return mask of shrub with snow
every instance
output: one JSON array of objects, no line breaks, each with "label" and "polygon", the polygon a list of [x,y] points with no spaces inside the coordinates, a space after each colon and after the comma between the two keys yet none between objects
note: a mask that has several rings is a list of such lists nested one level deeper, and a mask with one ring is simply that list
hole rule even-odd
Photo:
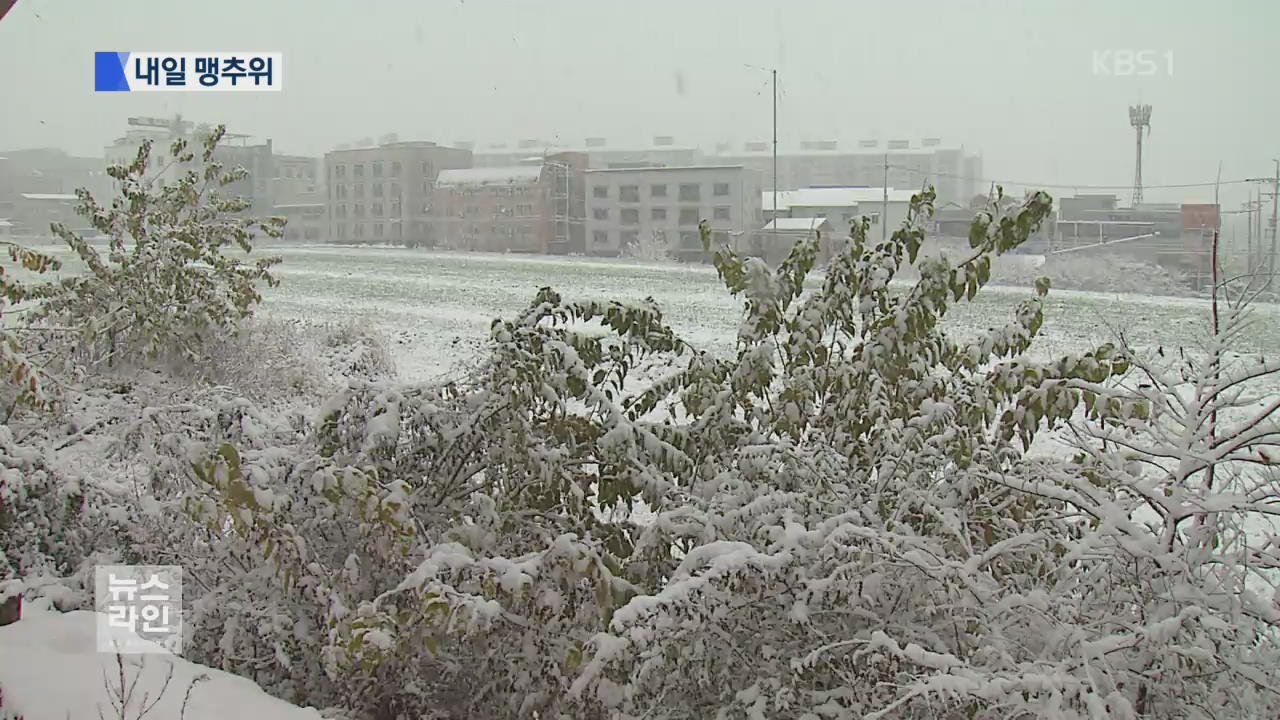
[{"label": "shrub with snow", "polygon": [[174,163],[190,168],[174,182],[158,184],[146,175],[150,164],[151,142],[144,142],[131,165],[109,167],[108,174],[119,184],[119,196],[105,207],[84,190],[77,191],[81,204],[77,211],[110,243],[105,256],[88,241],[58,222],[51,229],[83,262],[87,271],[33,290],[32,296],[41,300],[33,318],[51,327],[64,329],[80,362],[92,365],[162,357],[198,358],[207,339],[232,330],[261,300],[256,285],[276,282],[268,269],[280,260],[269,256],[250,262],[236,254],[250,255],[256,235],[277,239],[283,232],[283,218],[261,220],[242,214],[249,206],[247,199],[223,197],[220,190],[248,176],[244,168],[225,169],[213,154],[225,131],[221,125],[202,141],[198,161],[184,139],[175,140],[169,151]]},{"label": "shrub with snow", "polygon": [[[279,698],[367,717],[707,718],[1272,718],[1280,709],[1279,610],[1271,588],[1280,548],[1259,521],[1275,514],[1280,401],[1248,394],[1280,364],[1231,356],[1227,349],[1247,313],[1235,310],[1201,356],[1164,367],[1111,345],[1045,362],[1029,359],[1050,284],[1043,278],[1005,326],[962,340],[945,332],[946,312],[990,283],[994,260],[1024,243],[1052,208],[1042,192],[1007,210],[1000,201],[976,218],[965,258],[918,258],[933,193],[916,197],[908,223],[880,243],[859,223],[815,290],[805,290],[819,251],[817,240],[800,241],[777,270],[724,249],[712,253],[721,279],[745,305],[735,355],[724,359],[699,351],[670,328],[654,302],[572,301],[545,287],[521,315],[493,322],[489,357],[471,372],[441,385],[407,386],[377,372],[353,378],[308,418],[286,418],[231,394],[217,392],[148,410],[122,431],[118,453],[143,459],[152,472],[115,551],[187,567],[191,658],[248,677]],[[1051,428],[1076,447],[1073,458],[1035,456],[1030,444]],[[890,291],[893,279],[913,265],[920,277],[909,292]]]}]

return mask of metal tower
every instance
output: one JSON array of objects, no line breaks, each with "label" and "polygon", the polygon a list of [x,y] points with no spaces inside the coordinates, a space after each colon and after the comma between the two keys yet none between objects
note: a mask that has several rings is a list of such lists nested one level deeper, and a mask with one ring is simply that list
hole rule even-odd
[{"label": "metal tower", "polygon": [[1143,152],[1143,129],[1149,134],[1150,130],[1151,105],[1129,106],[1129,117],[1131,126],[1135,128],[1136,134],[1136,154],[1134,183],[1132,193],[1132,205],[1137,206],[1143,202],[1142,162]]}]

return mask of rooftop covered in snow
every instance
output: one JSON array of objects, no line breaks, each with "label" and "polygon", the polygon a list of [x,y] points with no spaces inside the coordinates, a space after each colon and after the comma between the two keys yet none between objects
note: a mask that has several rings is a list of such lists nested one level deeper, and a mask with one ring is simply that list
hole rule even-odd
[{"label": "rooftop covered in snow", "polygon": [[72,201],[77,200],[77,196],[73,194],[32,193],[22,193],[21,197],[28,200],[47,201]]},{"label": "rooftop covered in snow", "polygon": [[828,222],[826,218],[816,217],[803,217],[801,218],[778,218],[770,222],[765,226],[764,230],[791,231],[814,231],[819,229]]},{"label": "rooftop covered in snow", "polygon": [[585,171],[589,174],[602,173],[619,173],[683,171],[709,171],[740,170],[744,169],[742,165],[692,165],[690,166],[657,166],[610,168],[592,168]]},{"label": "rooftop covered in snow", "polygon": [[496,186],[511,186],[530,185],[537,182],[542,172],[542,165],[522,165],[502,167],[454,169],[442,170],[437,177],[436,183],[437,187],[465,187],[474,188]]},{"label": "rooftop covered in snow", "polygon": [[[863,203],[877,203],[885,201],[885,189],[877,187],[834,187],[830,188],[807,188],[796,190],[777,191],[778,200],[777,209],[784,210],[793,207],[851,207]],[[889,188],[887,194],[888,203],[905,203],[910,201],[914,191]],[[762,196],[762,207],[766,212],[775,210],[772,191],[763,191]]]}]

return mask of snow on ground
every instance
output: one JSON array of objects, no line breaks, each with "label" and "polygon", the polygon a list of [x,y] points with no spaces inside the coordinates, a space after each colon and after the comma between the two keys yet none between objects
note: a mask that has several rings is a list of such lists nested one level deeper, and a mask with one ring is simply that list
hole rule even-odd
[{"label": "snow on ground", "polygon": [[[109,687],[119,688],[117,655],[96,652],[95,612],[81,611],[64,613],[24,609],[24,618],[0,629],[0,718],[19,717],[28,720],[55,720],[121,717],[112,705],[113,694]],[[158,703],[144,717],[160,720],[224,720],[228,718],[251,720],[318,720],[322,715],[313,709],[303,709],[269,696],[250,680],[190,662],[171,654],[123,655],[126,689],[137,679],[130,703],[122,716],[130,720],[138,718],[144,703]],[[160,694],[171,668],[173,672],[166,689]]]},{"label": "snow on ground", "polygon": [[[740,302],[726,293],[711,266],[591,258],[447,252],[377,247],[292,246],[265,248],[263,254],[281,255],[284,262],[275,269],[283,284],[265,291],[265,315],[323,321],[357,320],[387,333],[401,377],[414,382],[442,377],[478,352],[494,317],[510,317],[525,308],[540,287],[551,286],[570,299],[657,300],[673,327],[698,347],[718,353],[731,353],[739,320]],[[1209,306],[1205,300],[1131,294],[1053,290],[1046,304],[1046,322],[1036,349],[1039,356],[1078,352],[1105,342],[1114,342],[1121,331],[1138,347],[1192,345],[1207,329]],[[1010,321],[1017,303],[1032,294],[1031,287],[988,286],[974,301],[957,303],[949,312],[946,326],[961,336]],[[1280,349],[1280,305],[1258,305],[1255,329],[1242,338],[1241,353],[1272,353]],[[51,253],[68,262],[63,274],[78,271],[77,262],[62,248]]]},{"label": "snow on ground", "polygon": [[[265,313],[326,320],[356,318],[380,328],[390,336],[402,377],[421,381],[445,374],[486,338],[492,318],[511,316],[523,309],[541,286],[552,286],[568,299],[656,299],[674,328],[696,345],[720,354],[732,352],[741,303],[727,294],[710,266],[632,262],[584,258],[434,252],[402,249],[337,247],[284,247],[269,250],[285,258],[279,269],[282,286],[266,292]],[[1190,344],[1207,330],[1208,303],[1197,299],[1054,290],[1046,303],[1046,322],[1036,351],[1045,355],[1078,352],[1105,342],[1114,342],[1121,331],[1137,346]],[[960,336],[1009,322],[1018,303],[1032,294],[1032,289],[990,286],[972,302],[957,303],[948,315],[947,326]],[[1280,306],[1258,306],[1256,328],[1244,337],[1241,352],[1274,352],[1280,348]]]}]

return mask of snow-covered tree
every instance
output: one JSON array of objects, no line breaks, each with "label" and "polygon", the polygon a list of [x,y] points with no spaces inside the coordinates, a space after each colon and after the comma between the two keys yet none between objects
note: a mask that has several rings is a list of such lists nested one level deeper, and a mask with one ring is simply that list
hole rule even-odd
[{"label": "snow-covered tree", "polygon": [[170,149],[171,161],[187,169],[176,181],[164,184],[149,176],[151,142],[145,140],[130,166],[115,165],[107,170],[120,190],[109,206],[101,204],[84,189],[77,191],[80,212],[97,232],[109,239],[105,256],[89,240],[56,222],[51,229],[85,264],[85,271],[38,290],[41,301],[35,320],[75,329],[75,346],[87,364],[112,363],[139,357],[198,358],[202,343],[215,334],[231,331],[261,300],[256,285],[276,282],[268,269],[280,259],[271,257],[247,261],[256,234],[277,238],[283,234],[282,218],[259,219],[243,215],[250,203],[242,197],[224,197],[219,190],[247,176],[245,168],[227,169],[213,157],[225,129],[220,125],[202,140],[199,151],[190,150],[186,139],[175,140]]}]

